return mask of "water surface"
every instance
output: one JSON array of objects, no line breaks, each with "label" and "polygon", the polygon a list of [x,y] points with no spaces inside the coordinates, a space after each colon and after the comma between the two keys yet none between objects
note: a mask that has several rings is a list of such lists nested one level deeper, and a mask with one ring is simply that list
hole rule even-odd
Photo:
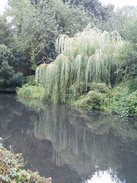
[{"label": "water surface", "polygon": [[68,106],[58,105],[44,105],[35,103],[31,103],[23,100],[24,104],[16,101],[16,97],[13,95],[4,95],[0,94],[0,136],[5,139],[4,143],[6,147],[17,152],[22,152],[26,163],[26,168],[33,170],[38,170],[42,176],[49,177],[50,175],[53,179],[53,183],[137,183],[137,124],[136,119],[122,119],[117,116],[107,115],[95,111],[87,112],[76,109]]}]

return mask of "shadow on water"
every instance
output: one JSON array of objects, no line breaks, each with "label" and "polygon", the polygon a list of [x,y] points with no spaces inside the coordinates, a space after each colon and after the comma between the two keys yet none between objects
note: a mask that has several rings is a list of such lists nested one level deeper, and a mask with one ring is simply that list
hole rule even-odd
[{"label": "shadow on water", "polygon": [[58,105],[45,105],[39,104],[35,101],[31,103],[23,100],[24,104],[17,102],[14,95],[0,95],[0,136],[5,139],[5,146],[17,152],[23,153],[26,163],[26,168],[39,171],[41,175],[48,177],[53,176],[53,183],[129,183],[137,183],[137,124],[135,119],[121,119],[116,116],[102,114],[95,111],[88,112],[79,110],[68,106]]}]

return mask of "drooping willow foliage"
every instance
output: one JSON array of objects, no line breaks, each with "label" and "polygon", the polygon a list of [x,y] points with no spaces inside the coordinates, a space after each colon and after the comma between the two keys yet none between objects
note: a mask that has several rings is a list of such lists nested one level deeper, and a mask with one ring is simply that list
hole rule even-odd
[{"label": "drooping willow foliage", "polygon": [[105,31],[103,32],[97,29],[91,29],[89,25],[88,27],[83,30],[83,32],[78,32],[75,36],[71,38],[66,35],[62,35],[57,39],[56,44],[56,49],[59,54],[55,61],[47,65],[45,64],[40,65],[36,70],[36,81],[43,84],[46,89],[46,95],[47,99],[53,102],[65,102],[70,86],[75,85],[79,91],[81,83],[85,83],[85,91],[89,83],[93,82],[104,82],[110,85],[110,78],[111,68],[116,61],[116,57],[124,42],[122,40],[119,34],[116,32],[109,33]]}]

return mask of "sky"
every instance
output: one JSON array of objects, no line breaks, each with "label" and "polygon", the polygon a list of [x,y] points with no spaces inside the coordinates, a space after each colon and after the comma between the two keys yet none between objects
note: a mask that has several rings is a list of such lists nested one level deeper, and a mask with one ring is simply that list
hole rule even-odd
[{"label": "sky", "polygon": [[116,8],[121,8],[121,7],[129,5],[130,6],[137,6],[137,0],[99,0],[103,3],[101,4],[108,5],[106,4],[111,4],[115,5]]},{"label": "sky", "polygon": [[[111,4],[115,5],[116,8],[119,8],[127,5],[136,6],[137,6],[137,0],[99,0],[101,1],[103,5]],[[9,0],[0,0],[0,13],[1,15],[4,10],[6,5],[7,5],[7,1]]]},{"label": "sky", "polygon": [[1,15],[4,10],[6,5],[7,5],[7,1],[9,0],[0,0],[0,13]]}]

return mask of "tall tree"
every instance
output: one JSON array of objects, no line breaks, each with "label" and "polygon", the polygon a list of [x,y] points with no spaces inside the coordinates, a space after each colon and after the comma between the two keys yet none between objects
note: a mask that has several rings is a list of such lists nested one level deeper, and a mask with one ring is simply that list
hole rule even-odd
[{"label": "tall tree", "polygon": [[69,35],[73,35],[80,30],[82,30],[90,22],[90,19],[84,11],[79,8],[75,8],[72,6],[63,3],[62,0],[41,0],[40,3],[28,0],[18,1],[20,0],[9,0],[9,4],[11,8],[10,14],[14,17],[13,21],[17,30],[17,41],[19,49],[28,55],[28,59],[31,60],[32,66],[35,70],[36,64],[38,64],[42,61],[50,62],[53,57],[54,59],[56,55],[54,45],[56,39],[61,33],[65,33]]},{"label": "tall tree", "polygon": [[0,45],[0,88],[4,88],[3,89],[10,87],[8,88],[13,88],[17,86],[20,86],[23,81],[23,77],[22,73],[17,71],[14,66],[14,57],[11,51],[8,47],[4,45]]},{"label": "tall tree", "polygon": [[10,46],[13,42],[14,33],[14,29],[12,28],[12,24],[9,22],[8,21],[6,16],[5,15],[1,15],[0,18],[0,43],[6,45],[6,46]]},{"label": "tall tree", "polygon": [[93,21],[94,19],[94,24],[99,28],[106,30],[111,30],[113,29],[112,25],[113,25],[114,11],[114,7],[113,5],[103,6],[102,5],[100,1],[98,0],[62,0],[65,2],[69,2],[70,4],[74,4],[76,7],[81,5],[81,6],[85,7],[84,8],[92,18]]}]

